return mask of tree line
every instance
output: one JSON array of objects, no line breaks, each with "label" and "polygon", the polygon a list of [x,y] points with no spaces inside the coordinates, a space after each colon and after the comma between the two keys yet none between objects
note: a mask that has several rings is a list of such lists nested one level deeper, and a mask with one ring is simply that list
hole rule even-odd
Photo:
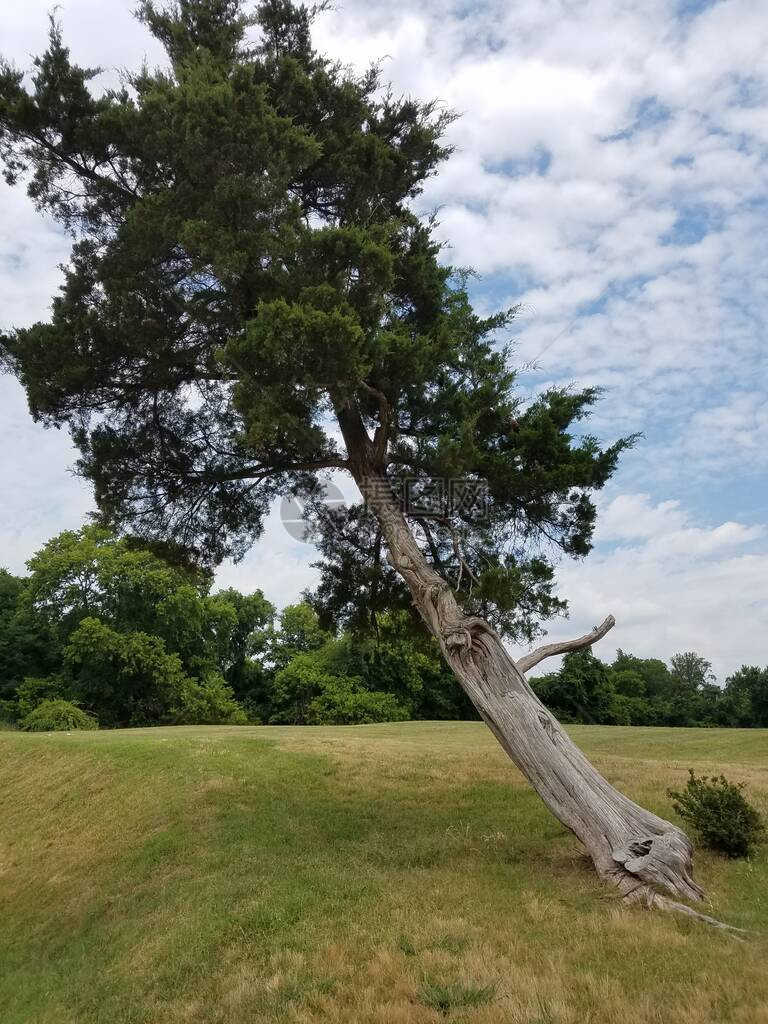
[{"label": "tree line", "polygon": [[531,684],[539,697],[562,722],[577,723],[672,726],[768,727],[768,669],[745,665],[729,676],[722,687],[717,684],[709,661],[695,651],[673,655],[668,666],[662,659],[637,657],[620,649],[611,665],[604,662],[588,650],[565,655],[560,670],[531,680]]},{"label": "tree line", "polygon": [[372,722],[416,718],[463,718],[473,708],[450,672],[442,664],[436,642],[418,632],[406,611],[379,616],[375,630],[366,634],[324,628],[317,611],[306,600],[279,613],[260,591],[245,595],[232,588],[212,592],[212,574],[192,564],[181,550],[171,545],[150,547],[95,526],[54,536],[28,563],[29,575],[22,579],[0,569],[0,718],[19,722],[43,701],[66,699],[96,716],[102,728],[167,724]]},{"label": "tree line", "polygon": [[[68,699],[95,716],[102,727],[219,723],[338,724],[417,719],[464,719],[477,717],[474,708],[442,660],[436,641],[421,631],[411,612],[401,607],[345,628],[333,628],[321,596],[313,595],[279,613],[260,591],[247,595],[230,588],[213,592],[211,574],[193,565],[179,548],[141,543],[92,525],[55,536],[28,563],[29,575],[22,578],[0,569],[0,718],[19,722],[45,700]],[[620,651],[610,666],[585,650],[565,657],[559,671],[531,680],[539,696],[562,721],[608,724],[692,726],[768,726],[768,669],[745,666],[717,687],[708,661],[693,652],[675,655],[668,666],[660,659],[642,659]]]}]

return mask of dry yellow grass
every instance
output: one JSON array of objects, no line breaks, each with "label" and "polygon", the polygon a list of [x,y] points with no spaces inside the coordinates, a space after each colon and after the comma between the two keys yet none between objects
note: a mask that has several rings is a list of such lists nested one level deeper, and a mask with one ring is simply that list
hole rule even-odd
[{"label": "dry yellow grass", "polygon": [[[718,916],[750,929],[746,942],[675,917],[623,909],[598,885],[575,840],[553,821],[480,724],[409,724],[341,729],[184,728],[47,736],[0,734],[0,958],[0,1021],[4,1024],[244,1024],[435,1024],[442,1021],[467,1024],[667,1024],[768,1024],[768,866],[764,852],[748,863],[700,854],[696,866]],[[619,788],[668,815],[667,786],[680,784],[689,766],[746,781],[764,811],[768,806],[768,734],[736,731],[581,729],[576,738]]]}]

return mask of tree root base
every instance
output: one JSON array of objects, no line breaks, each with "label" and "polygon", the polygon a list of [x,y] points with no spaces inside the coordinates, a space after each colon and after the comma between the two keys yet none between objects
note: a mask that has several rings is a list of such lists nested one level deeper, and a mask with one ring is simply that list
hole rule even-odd
[{"label": "tree root base", "polygon": [[641,884],[631,889],[621,897],[623,903],[627,905],[644,907],[648,909],[657,909],[682,914],[703,924],[733,933],[735,938],[738,934],[747,934],[746,930],[726,923],[694,909],[683,903],[673,900],[666,896],[645,885]]}]

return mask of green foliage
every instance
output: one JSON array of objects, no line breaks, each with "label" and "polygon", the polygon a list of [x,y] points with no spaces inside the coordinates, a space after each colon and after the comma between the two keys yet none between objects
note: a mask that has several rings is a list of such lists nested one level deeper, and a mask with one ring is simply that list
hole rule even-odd
[{"label": "green foliage", "polygon": [[410,712],[413,718],[436,719],[475,718],[477,713],[454,676],[446,667],[436,641],[424,632],[412,609],[396,611],[377,616],[374,631],[347,634],[344,639],[344,671],[361,677],[369,689],[391,692]]},{"label": "green foliage", "polygon": [[644,683],[646,695],[651,698],[663,698],[668,696],[674,688],[674,681],[668,667],[661,659],[636,657],[619,649],[612,666],[616,672],[628,672],[633,673],[641,677]]},{"label": "green foliage", "polygon": [[697,777],[691,768],[685,789],[681,792],[668,790],[668,796],[672,798],[675,811],[695,828],[708,847],[733,858],[749,856],[757,843],[763,839],[765,828],[759,813],[743,795],[744,783],[730,783],[723,775],[710,777]]},{"label": "green foliage", "polygon": [[42,702],[64,698],[66,690],[65,681],[59,676],[43,678],[26,677],[16,689],[14,696],[14,706],[15,716],[22,718],[26,716]]},{"label": "green foliage", "polygon": [[308,705],[306,718],[307,724],[314,725],[334,724],[338,725],[355,724],[369,724],[379,722],[403,721],[409,718],[408,709],[403,706],[392,693],[371,691],[365,688],[359,679],[341,676],[328,678],[324,681],[320,692]]},{"label": "green foliage", "polygon": [[711,663],[695,652],[685,652],[671,656],[670,664],[670,671],[674,679],[690,690],[701,690],[708,684],[714,681]]},{"label": "green foliage", "polygon": [[755,666],[743,666],[726,680],[722,703],[723,711],[720,724],[757,727],[768,727],[768,667],[761,669]]},{"label": "green foliage", "polygon": [[269,653],[275,672],[266,689],[266,699],[259,711],[261,719],[276,723],[308,723],[401,720],[405,718],[443,718],[476,717],[476,713],[454,677],[445,667],[436,642],[419,630],[411,615],[402,611],[377,617],[376,633],[346,632],[335,637],[321,628],[316,613],[309,604],[286,607],[270,644]]},{"label": "green foliage", "polygon": [[30,598],[28,581],[14,576],[0,568],[0,701],[10,699],[16,688],[26,676],[43,676],[56,669],[60,656],[57,641],[47,623],[37,612]]},{"label": "green foliage", "polygon": [[531,684],[541,699],[564,721],[604,724],[762,727],[768,724],[768,669],[745,666],[727,679],[723,688],[715,684],[709,662],[693,651],[671,658],[672,672],[660,659],[643,659],[619,650],[612,665],[606,665],[590,652],[581,652],[567,656],[558,672],[531,679]]},{"label": "green foliage", "polygon": [[97,720],[72,702],[60,699],[46,699],[39,704],[20,721],[20,729],[27,731],[49,732],[56,731],[91,730],[99,728]]},{"label": "green foliage", "polygon": [[342,686],[346,681],[346,677],[335,675],[327,670],[324,657],[311,652],[299,653],[284,667],[276,672],[270,687],[268,701],[271,712],[268,719],[271,724],[305,724],[308,720],[309,711],[312,701],[322,693],[324,689],[338,681]]},{"label": "green foliage", "polygon": [[[0,569],[0,666],[7,673],[0,681],[0,717],[14,724],[46,699],[78,701],[106,727],[164,723],[345,723],[423,719],[477,718],[476,711],[443,661],[437,642],[424,631],[414,609],[393,577],[371,606],[364,607],[353,593],[363,579],[353,555],[338,562],[339,581],[350,570],[348,594],[340,587],[323,588],[276,614],[259,590],[247,596],[232,589],[211,593],[211,575],[192,566],[186,553],[171,544],[144,546],[134,537],[118,537],[102,527],[90,526],[53,537],[29,562],[31,574],[22,580]],[[693,651],[672,658],[673,672],[659,659],[642,659],[620,650],[611,666],[586,650],[566,656],[559,671],[530,680],[537,693],[562,721],[618,725],[759,726],[768,724],[768,669],[745,666],[728,678],[723,689],[713,683],[708,661]],[[358,539],[368,545],[367,518],[360,517]]]},{"label": "green foliage", "polygon": [[168,720],[182,703],[185,689],[189,684],[178,654],[168,654],[161,638],[140,632],[120,633],[95,618],[85,618],[71,636],[65,650],[64,663],[73,680],[73,691],[88,707],[98,707],[102,724],[113,726],[140,726]]},{"label": "green foliage", "polygon": [[220,675],[214,675],[201,680],[186,680],[180,696],[172,706],[166,719],[173,724],[224,724],[243,725],[248,723],[248,716],[242,707],[235,698],[233,690]]},{"label": "green foliage", "polygon": [[331,640],[331,633],[322,628],[317,613],[307,601],[298,604],[286,606],[279,615],[279,626],[271,635],[269,639],[268,655],[271,662],[278,670],[284,667],[299,654],[320,650]]},{"label": "green foliage", "polygon": [[589,651],[585,650],[566,655],[559,672],[533,681],[534,687],[542,700],[564,721],[615,724],[630,724],[630,699],[617,694],[612,678],[611,670]]},{"label": "green foliage", "polygon": [[[106,725],[138,725],[169,721],[210,723],[244,721],[244,715],[231,686],[236,682],[241,697],[263,683],[263,669],[254,658],[264,647],[274,610],[261,594],[243,595],[232,590],[210,594],[211,576],[191,566],[180,550],[168,545],[141,546],[135,538],[120,538],[100,527],[92,526],[59,534],[29,560],[30,577],[17,581],[5,574],[0,575],[0,662],[4,645],[27,635],[26,658],[17,658],[18,669],[41,664],[56,674],[42,680],[29,672],[25,680],[10,678],[1,695],[4,712],[14,719],[26,713],[44,697],[65,697],[81,701]],[[43,642],[51,644],[46,659],[33,656]]]},{"label": "green foliage", "polygon": [[217,592],[210,599],[213,606],[220,604],[227,606],[235,612],[234,624],[226,634],[219,633],[218,653],[219,669],[239,699],[252,699],[255,693],[264,687],[266,673],[263,662],[269,641],[270,631],[275,611],[273,606],[259,590],[251,594],[243,594],[232,588]]},{"label": "green foliage", "polygon": [[[378,685],[368,687],[363,677],[346,674],[350,667],[358,661],[347,640],[327,640],[323,646],[299,652],[285,665],[276,672],[268,691],[268,720],[274,724],[359,724],[383,721],[399,721],[409,718],[411,709],[399,701],[396,695],[387,691],[389,680],[378,680]],[[303,613],[305,621],[310,618]],[[292,615],[288,621],[295,621]]]},{"label": "green foliage", "polygon": [[203,593],[209,584],[208,578],[169,563],[147,549],[98,526],[87,526],[78,531],[66,531],[51,539],[28,562],[30,576],[27,585],[30,599],[35,607],[62,639],[68,637],[85,617],[97,617],[117,630],[144,629],[148,631],[155,625],[158,605],[174,596],[181,587],[190,587],[197,593]]},{"label": "green foliage", "polygon": [[233,692],[220,675],[207,676],[201,680],[185,675],[179,653],[169,653],[160,637],[139,632],[119,633],[95,618],[86,618],[72,635],[65,650],[64,663],[71,676],[73,690],[87,706],[97,708],[102,724],[113,726],[140,726],[165,722],[193,724],[244,723],[247,718],[235,700]]}]

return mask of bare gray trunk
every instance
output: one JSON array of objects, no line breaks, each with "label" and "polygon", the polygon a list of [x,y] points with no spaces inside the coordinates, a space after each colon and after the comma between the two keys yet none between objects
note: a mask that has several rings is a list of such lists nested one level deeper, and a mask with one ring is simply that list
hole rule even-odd
[{"label": "bare gray trunk", "polygon": [[[661,895],[660,890],[694,901],[703,898],[703,892],[692,878],[692,844],[681,829],[637,805],[609,784],[595,769],[537,697],[491,626],[482,619],[468,616],[460,609],[448,584],[426,563],[384,475],[370,475],[364,462],[350,459],[359,488],[379,521],[388,551],[388,561],[406,582],[422,618],[439,643],[446,660],[496,738],[557,819],[577,836],[588,852],[601,879],[614,884],[628,902],[640,901],[699,915]],[[356,439],[347,436],[349,449]]]}]

